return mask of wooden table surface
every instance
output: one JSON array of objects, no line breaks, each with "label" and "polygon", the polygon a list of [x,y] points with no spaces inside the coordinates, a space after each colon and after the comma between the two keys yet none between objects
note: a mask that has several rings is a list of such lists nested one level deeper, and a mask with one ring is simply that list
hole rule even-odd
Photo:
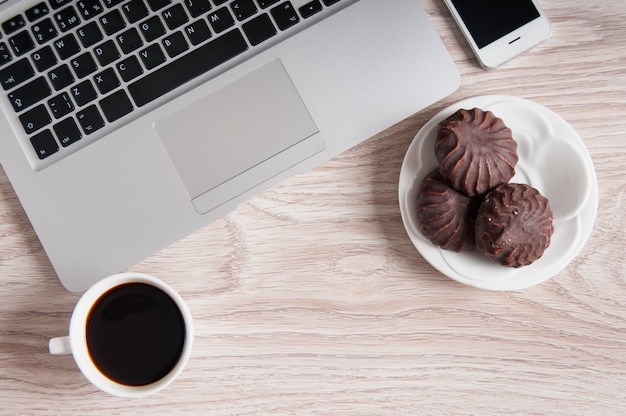
[{"label": "wooden table surface", "polygon": [[[6,177],[0,169],[0,414],[147,414],[273,415],[284,414],[356,415],[626,415],[626,237],[626,3],[622,0],[544,0],[540,1],[554,27],[551,39],[495,71],[481,70],[441,1],[421,0],[462,74],[462,86],[452,95],[313,170],[290,179],[241,205],[236,211],[130,268],[168,281],[187,300],[195,320],[196,336],[192,358],[178,380],[159,394],[140,400],[119,399],[98,391],[81,375],[70,356],[50,356],[47,351],[48,338],[66,334],[71,312],[80,295],[66,291],[58,281]],[[419,128],[442,108],[464,98],[493,93],[514,95],[533,100],[558,113],[578,131],[590,153],[598,176],[599,206],[593,233],[579,255],[551,280],[520,292],[481,291],[452,281],[434,269],[414,248],[403,227],[397,197],[399,172],[405,152]]]}]

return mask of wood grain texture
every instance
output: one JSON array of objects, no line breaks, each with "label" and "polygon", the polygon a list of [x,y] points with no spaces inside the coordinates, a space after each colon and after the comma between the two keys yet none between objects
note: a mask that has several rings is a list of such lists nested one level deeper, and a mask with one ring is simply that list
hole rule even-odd
[{"label": "wood grain texture", "polygon": [[[553,25],[552,38],[496,71],[481,70],[443,4],[436,0],[421,0],[462,74],[462,86],[452,95],[315,169],[290,179],[241,205],[238,210],[141,262],[131,270],[152,274],[170,283],[188,302],[197,325],[193,355],[179,379],[162,393],[142,400],[118,399],[99,392],[82,377],[71,358],[47,354],[47,339],[65,333],[77,295],[61,287],[3,171],[0,175],[0,414],[148,415],[178,413],[221,415],[592,415],[626,415],[626,277],[624,259],[626,216],[626,29],[626,6],[623,1],[542,0],[542,5]],[[438,273],[414,249],[403,228],[397,199],[398,179],[402,158],[417,130],[441,108],[467,97],[495,93],[514,95],[534,100],[560,114],[577,130],[589,149],[598,175],[600,201],[594,232],[578,257],[551,281],[517,292],[490,292],[463,286]]]}]

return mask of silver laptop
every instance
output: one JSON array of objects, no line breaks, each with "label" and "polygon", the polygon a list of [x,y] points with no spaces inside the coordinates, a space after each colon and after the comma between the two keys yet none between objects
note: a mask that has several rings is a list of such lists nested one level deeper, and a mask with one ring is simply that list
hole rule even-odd
[{"label": "silver laptop", "polygon": [[99,279],[126,268],[236,208],[239,203],[291,175],[313,167],[455,91],[459,84],[459,73],[417,0],[7,0],[0,2],[0,86],[0,160],[63,285],[71,291],[83,291]]}]

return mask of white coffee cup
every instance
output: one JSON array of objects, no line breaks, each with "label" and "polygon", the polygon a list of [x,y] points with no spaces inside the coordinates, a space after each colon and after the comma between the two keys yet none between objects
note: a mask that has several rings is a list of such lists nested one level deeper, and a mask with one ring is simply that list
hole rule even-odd
[{"label": "white coffee cup", "polygon": [[105,392],[122,397],[141,397],[158,392],[175,380],[186,364],[191,352],[194,331],[191,313],[181,296],[168,285],[155,277],[138,273],[121,273],[100,280],[84,293],[75,307],[69,324],[69,336],[54,338],[49,341],[50,354],[72,354],[81,372],[94,385]]}]

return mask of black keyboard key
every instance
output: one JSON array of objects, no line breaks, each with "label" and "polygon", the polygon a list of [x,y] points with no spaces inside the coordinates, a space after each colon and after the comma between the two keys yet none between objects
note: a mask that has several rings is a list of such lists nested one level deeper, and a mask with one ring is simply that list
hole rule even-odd
[{"label": "black keyboard key", "polygon": [[138,53],[143,63],[147,70],[150,70],[165,62],[166,58],[164,53],[159,45],[155,43],[151,45]]},{"label": "black keyboard key", "polygon": [[28,59],[23,58],[0,71],[0,83],[5,91],[11,89],[29,79],[35,75],[34,71]]},{"label": "black keyboard key", "polygon": [[9,50],[9,48],[6,43],[2,42],[0,42],[0,65],[4,65],[12,60],[12,55]]},{"label": "black keyboard key", "polygon": [[55,48],[59,56],[62,60],[66,59],[81,51],[81,48],[73,34],[69,34],[55,41],[54,42]]},{"label": "black keyboard key", "polygon": [[48,100],[48,106],[54,117],[58,119],[68,114],[74,110],[74,106],[69,96],[66,92],[64,92]]},{"label": "black keyboard key", "polygon": [[99,0],[79,0],[76,4],[81,14],[85,20],[90,19],[104,11],[103,7]]},{"label": "black keyboard key", "polygon": [[72,59],[70,63],[76,75],[79,79],[83,78],[92,73],[96,71],[98,68],[95,61],[92,56],[89,52],[86,52]]},{"label": "black keyboard key", "polygon": [[[147,0],[147,2],[152,11],[156,11],[170,4],[171,4],[171,0]],[[193,3],[196,0],[192,0]],[[186,1],[189,2],[189,1],[190,0]]]},{"label": "black keyboard key", "polygon": [[230,5],[232,11],[238,21],[243,21],[257,13],[257,8],[252,0],[235,0]]},{"label": "black keyboard key", "polygon": [[186,51],[189,47],[187,42],[182,32],[178,31],[167,37],[163,39],[162,43],[168,55],[173,58],[177,56]]},{"label": "black keyboard key", "polygon": [[146,6],[142,0],[131,0],[122,6],[122,8],[126,17],[130,23],[134,23],[148,16],[149,12]]},{"label": "black keyboard key", "polygon": [[299,8],[299,11],[303,18],[308,18],[321,11],[322,10],[322,6],[319,0],[314,0],[304,5]]},{"label": "black keyboard key", "polygon": [[223,7],[208,15],[208,19],[215,33],[219,33],[224,31],[234,25],[235,21],[226,7]]},{"label": "black keyboard key", "polygon": [[106,7],[111,8],[121,3],[126,0],[103,0],[104,3]]},{"label": "black keyboard key", "polygon": [[76,113],[76,117],[83,131],[86,135],[90,135],[101,128],[104,127],[105,123],[96,105],[92,105]]},{"label": "black keyboard key", "polygon": [[229,0],[214,0],[214,4],[217,6],[218,6],[227,2]]},{"label": "black keyboard key", "polygon": [[193,45],[197,45],[209,39],[212,35],[208,25],[205,20],[199,20],[184,28],[185,32],[190,41]]},{"label": "black keyboard key", "polygon": [[14,33],[19,30],[26,26],[26,21],[22,15],[18,15],[2,23],[2,28],[7,35]]},{"label": "black keyboard key", "polygon": [[73,28],[78,26],[81,22],[79,16],[74,8],[75,7],[67,7],[59,12],[55,13],[54,17],[56,21],[62,32],[65,32]]},{"label": "black keyboard key", "polygon": [[58,91],[64,88],[73,83],[75,79],[72,73],[67,65],[64,64],[48,72],[48,77],[53,86],[56,91]]},{"label": "black keyboard key", "polygon": [[166,33],[165,27],[158,16],[154,16],[141,23],[139,27],[144,38],[147,42],[151,42],[158,38]]},{"label": "black keyboard key", "polygon": [[277,3],[280,0],[258,0],[259,6],[263,9],[264,9]]},{"label": "black keyboard key", "polygon": [[70,93],[72,97],[78,106],[83,106],[97,98],[97,93],[92,84],[88,79],[70,88]]},{"label": "black keyboard key", "polygon": [[325,5],[326,6],[330,6],[334,4],[339,2],[341,0],[323,0],[323,1]]},{"label": "black keyboard key", "polygon": [[99,18],[101,25],[107,35],[112,35],[126,27],[126,24],[119,10],[115,9]]},{"label": "black keyboard key", "polygon": [[50,46],[45,46],[45,47],[31,54],[31,58],[35,65],[36,69],[40,72],[42,72],[48,69],[57,64],[57,59],[55,54]]},{"label": "black keyboard key", "polygon": [[99,42],[103,39],[103,35],[96,22],[91,22],[76,31],[77,35],[80,40],[82,45],[86,48],[91,46]]},{"label": "black keyboard key", "polygon": [[75,142],[79,140],[83,137],[75,121],[71,118],[67,118],[53,126],[54,131],[63,147],[66,147]]},{"label": "black keyboard key", "polygon": [[166,24],[171,31],[181,26],[189,21],[189,17],[188,17],[182,4],[177,4],[162,12],[162,16]]},{"label": "black keyboard key", "polygon": [[42,2],[26,10],[25,14],[27,18],[31,23],[46,15],[49,14],[50,11],[46,3]]},{"label": "black keyboard key", "polygon": [[52,120],[44,104],[42,104],[26,112],[19,117],[21,123],[23,127],[26,134],[31,134],[51,123]]},{"label": "black keyboard key", "polygon": [[122,79],[127,82],[130,81],[143,74],[143,70],[138,59],[134,55],[116,64],[117,69]]},{"label": "black keyboard key", "polygon": [[40,45],[56,37],[58,33],[51,19],[47,18],[35,24],[30,28],[36,40]]},{"label": "black keyboard key", "polygon": [[109,40],[94,48],[94,53],[97,59],[101,66],[105,66],[115,61],[121,57],[120,53],[114,41]]},{"label": "black keyboard key", "polygon": [[278,26],[280,30],[285,30],[294,25],[298,23],[300,20],[298,16],[291,3],[292,2],[286,2],[274,7],[271,11],[271,13]]},{"label": "black keyboard key", "polygon": [[72,2],[74,0],[49,0],[50,3],[53,9],[56,10],[63,6]]},{"label": "black keyboard key", "polygon": [[277,30],[268,15],[265,13],[243,24],[242,28],[248,39],[253,46],[257,45],[277,34]]},{"label": "black keyboard key", "polygon": [[143,46],[143,42],[136,28],[133,27],[120,34],[116,37],[118,44],[124,54],[128,54],[134,51]]},{"label": "black keyboard key", "polygon": [[93,79],[100,93],[104,95],[113,90],[121,85],[120,81],[114,70],[112,68],[108,68],[103,71],[95,75]]},{"label": "black keyboard key", "polygon": [[15,35],[9,39],[9,43],[13,51],[16,56],[20,56],[34,49],[35,45],[29,33],[25,30]]},{"label": "black keyboard key", "polygon": [[197,17],[211,10],[212,7],[209,0],[186,0],[185,4],[188,10],[192,17]]},{"label": "black keyboard key", "polygon": [[10,102],[16,112],[20,112],[25,109],[49,96],[52,92],[45,78],[42,76],[9,93],[8,96]]},{"label": "black keyboard key", "polygon": [[129,91],[137,106],[142,106],[173,90],[191,80],[246,51],[248,47],[246,42],[239,30],[234,30],[225,34],[170,63],[129,85]]},{"label": "black keyboard key", "polygon": [[100,101],[100,106],[106,118],[109,122],[113,122],[118,119],[128,114],[134,110],[134,107],[132,103],[124,90],[120,90],[105,98]]},{"label": "black keyboard key", "polygon": [[60,149],[51,131],[49,130],[44,130],[44,131],[34,136],[30,140],[32,145],[39,159],[42,160],[57,152]]}]

